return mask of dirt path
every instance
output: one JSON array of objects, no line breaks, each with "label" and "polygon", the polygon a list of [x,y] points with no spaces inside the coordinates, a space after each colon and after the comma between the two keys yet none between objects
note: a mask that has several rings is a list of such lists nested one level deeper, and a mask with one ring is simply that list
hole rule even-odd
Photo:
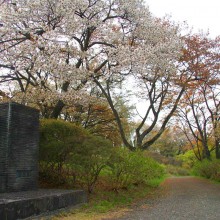
[{"label": "dirt path", "polygon": [[167,179],[162,186],[163,195],[156,199],[150,201],[150,200],[143,201],[135,207],[123,217],[113,220],[220,220],[220,184],[216,184],[206,180],[193,177],[173,177]]}]

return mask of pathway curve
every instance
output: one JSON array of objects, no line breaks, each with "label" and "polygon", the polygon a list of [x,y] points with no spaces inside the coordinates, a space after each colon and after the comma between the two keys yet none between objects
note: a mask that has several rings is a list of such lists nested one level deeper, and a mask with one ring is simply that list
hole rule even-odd
[{"label": "pathway curve", "polygon": [[173,177],[169,178],[163,183],[162,188],[165,193],[160,197],[151,201],[149,200],[143,201],[135,207],[123,217],[115,219],[113,220],[220,220],[220,184],[216,184],[204,179],[197,178],[193,177]]}]

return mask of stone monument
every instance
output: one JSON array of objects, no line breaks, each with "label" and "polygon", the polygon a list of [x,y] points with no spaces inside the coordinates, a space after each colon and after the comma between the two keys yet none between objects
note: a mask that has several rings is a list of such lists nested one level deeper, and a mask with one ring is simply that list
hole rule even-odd
[{"label": "stone monument", "polygon": [[32,108],[12,102],[8,103],[0,104],[0,172],[0,192],[6,192],[28,190],[33,190],[37,188],[38,176],[38,153],[39,131],[39,112]]}]

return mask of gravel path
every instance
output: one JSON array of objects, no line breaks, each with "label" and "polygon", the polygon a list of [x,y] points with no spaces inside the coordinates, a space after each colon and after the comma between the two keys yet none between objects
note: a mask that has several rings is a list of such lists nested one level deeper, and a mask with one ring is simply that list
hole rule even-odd
[{"label": "gravel path", "polygon": [[149,200],[143,201],[135,207],[123,217],[113,220],[220,220],[220,184],[216,184],[204,179],[201,179],[193,177],[173,177],[167,179],[162,186],[163,195],[153,200]]}]

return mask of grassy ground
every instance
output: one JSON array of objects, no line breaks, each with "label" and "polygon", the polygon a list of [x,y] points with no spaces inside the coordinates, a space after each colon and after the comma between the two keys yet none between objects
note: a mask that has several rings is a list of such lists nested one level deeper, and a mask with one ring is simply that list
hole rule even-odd
[{"label": "grassy ground", "polygon": [[120,217],[130,209],[132,204],[141,200],[142,199],[150,197],[157,193],[158,189],[158,185],[165,179],[159,179],[151,181],[148,185],[144,185],[134,186],[128,189],[124,189],[117,192],[111,191],[98,190],[94,193],[89,196],[89,203],[77,209],[73,209],[68,211],[64,211],[53,217],[50,219],[57,220],[99,220],[107,218]]}]

